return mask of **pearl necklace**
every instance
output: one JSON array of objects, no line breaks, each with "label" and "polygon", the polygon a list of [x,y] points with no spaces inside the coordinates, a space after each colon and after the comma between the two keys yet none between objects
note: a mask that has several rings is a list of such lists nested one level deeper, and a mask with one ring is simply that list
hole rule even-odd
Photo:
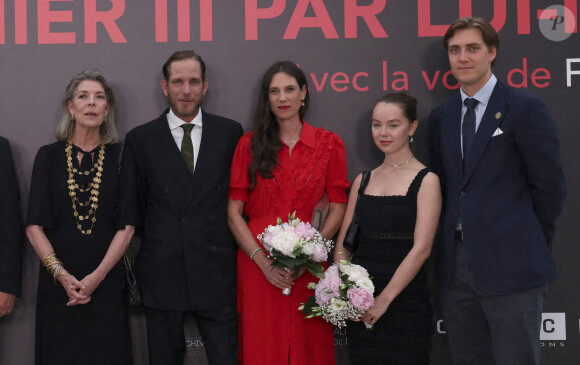
[{"label": "pearl necklace", "polygon": [[409,164],[414,157],[412,154],[411,157],[407,160],[404,162],[400,164],[389,164],[386,160],[386,158],[383,162],[385,165],[396,168],[402,166]]},{"label": "pearl necklace", "polygon": [[[72,166],[72,143],[68,139],[65,151],[66,150],[68,178],[67,182],[73,210],[73,214],[77,223],[76,227],[84,234],[90,235],[96,219],[96,212],[98,208],[98,198],[103,168],[103,163],[105,156],[105,145],[101,140],[98,160],[90,171],[80,172]],[[96,170],[95,176],[93,177],[92,181],[86,189],[81,189],[75,180],[75,174],[87,176]],[[78,197],[76,190],[80,192],[87,192],[90,188],[90,196],[86,202],[81,202]],[[81,207],[90,207],[86,215],[80,215],[77,209],[77,204]],[[90,228],[84,230],[82,225],[83,221],[88,221],[89,219],[91,223]],[[90,157],[85,154],[84,158]]]},{"label": "pearl necklace", "polygon": [[299,139],[299,137],[293,140],[289,141],[285,139],[282,139],[282,140],[288,147],[292,147],[295,143],[296,144]]},{"label": "pearl necklace", "polygon": [[281,137],[280,138],[287,146],[291,148],[299,141],[301,134],[302,130],[302,126],[300,126],[300,128],[298,132],[298,136],[291,140],[288,140]]}]

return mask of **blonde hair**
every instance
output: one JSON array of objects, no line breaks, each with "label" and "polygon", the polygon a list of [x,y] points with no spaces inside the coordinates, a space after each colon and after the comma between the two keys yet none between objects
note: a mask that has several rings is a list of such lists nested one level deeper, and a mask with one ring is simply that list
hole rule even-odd
[{"label": "blonde hair", "polygon": [[106,99],[109,105],[108,113],[104,121],[100,127],[100,136],[105,144],[114,143],[119,142],[119,135],[115,121],[115,98],[111,87],[101,72],[95,69],[91,69],[81,71],[70,80],[65,92],[65,96],[62,102],[62,117],[58,124],[56,132],[56,139],[59,141],[65,141],[71,137],[74,133],[75,123],[69,111],[68,102],[72,101],[77,92],[79,84],[84,81],[96,81],[100,83],[105,91]]}]

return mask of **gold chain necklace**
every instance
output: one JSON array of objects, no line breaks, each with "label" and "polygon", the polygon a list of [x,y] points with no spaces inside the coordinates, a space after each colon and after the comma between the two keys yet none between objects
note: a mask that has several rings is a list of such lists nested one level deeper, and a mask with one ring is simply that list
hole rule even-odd
[{"label": "gold chain necklace", "polygon": [[[76,227],[84,234],[90,235],[96,219],[96,212],[98,208],[98,198],[103,168],[103,163],[105,156],[105,144],[101,141],[100,146],[98,160],[94,165],[92,169],[88,171],[80,172],[72,166],[72,144],[70,140],[67,140],[66,150],[68,178],[67,182],[73,210],[73,214],[77,223]],[[93,171],[97,171],[91,182],[86,189],[81,189],[75,179],[75,174],[88,176]],[[80,192],[87,192],[90,188],[90,194],[89,199],[85,202],[81,202],[78,197],[76,190]],[[77,209],[77,204],[81,207],[90,207],[86,215],[80,215]],[[90,228],[84,231],[82,223],[86,221],[90,221]],[[88,154],[85,153],[83,158],[88,158]]]},{"label": "gold chain necklace", "polygon": [[387,165],[395,168],[409,164],[410,162],[414,157],[412,154],[411,157],[407,160],[404,162],[400,164],[390,164],[384,160],[383,163]]}]

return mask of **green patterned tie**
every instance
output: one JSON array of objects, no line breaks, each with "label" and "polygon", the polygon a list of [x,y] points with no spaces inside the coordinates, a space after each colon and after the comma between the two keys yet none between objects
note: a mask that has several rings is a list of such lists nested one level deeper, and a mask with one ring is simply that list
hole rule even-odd
[{"label": "green patterned tie", "polygon": [[183,156],[185,162],[190,171],[191,174],[193,174],[194,166],[194,154],[192,141],[191,136],[191,132],[195,124],[183,124],[180,126],[184,131],[184,135],[181,146],[181,152]]}]

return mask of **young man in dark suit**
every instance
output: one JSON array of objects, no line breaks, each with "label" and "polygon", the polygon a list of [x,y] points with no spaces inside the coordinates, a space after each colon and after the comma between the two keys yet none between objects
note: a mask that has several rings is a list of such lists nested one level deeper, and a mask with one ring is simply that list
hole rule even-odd
[{"label": "young man in dark suit", "polygon": [[23,233],[20,213],[19,190],[9,143],[5,138],[0,137],[0,318],[9,314],[13,309],[16,299],[21,293],[22,263],[22,251]]},{"label": "young man in dark suit", "polygon": [[431,166],[441,179],[445,202],[441,225],[437,259],[438,283],[441,295],[441,302],[454,364],[513,364],[540,365],[539,336],[544,292],[547,284],[556,279],[556,272],[551,253],[551,243],[554,237],[555,221],[561,212],[566,190],[560,157],[557,130],[545,106],[538,98],[502,83],[491,72],[499,48],[499,38],[493,27],[482,18],[461,18],[452,24],[445,35],[444,40],[452,72],[461,85],[460,94],[433,110],[430,117],[430,138]]},{"label": "young man in dark suit", "polygon": [[158,118],[131,131],[126,138],[124,167],[130,176],[134,176],[137,189],[135,197],[139,212],[142,243],[136,264],[137,276],[141,286],[146,316],[150,364],[183,364],[185,355],[184,318],[186,314],[192,314],[198,325],[210,364],[237,364],[238,344],[238,317],[236,303],[236,244],[228,228],[226,212],[231,161],[238,141],[243,131],[239,123],[201,110],[203,98],[208,88],[208,80],[205,76],[205,65],[201,57],[192,51],[180,51],[173,54],[164,65],[161,85],[170,107]]}]

